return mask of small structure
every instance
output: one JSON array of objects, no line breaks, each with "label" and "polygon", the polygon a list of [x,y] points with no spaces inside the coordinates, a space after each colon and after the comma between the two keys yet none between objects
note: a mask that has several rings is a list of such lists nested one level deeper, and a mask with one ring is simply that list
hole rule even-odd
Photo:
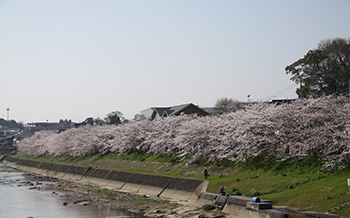
[{"label": "small structure", "polygon": [[184,104],[175,106],[165,107],[152,107],[141,111],[141,114],[145,116],[148,119],[153,120],[165,117],[172,116],[177,116],[183,114],[196,114],[199,116],[206,116],[211,114],[206,110],[199,107],[191,103],[187,104]]},{"label": "small structure", "polygon": [[218,197],[217,195],[213,201],[213,205],[216,207],[217,207],[221,210],[223,209],[229,197],[228,195],[218,195]]}]

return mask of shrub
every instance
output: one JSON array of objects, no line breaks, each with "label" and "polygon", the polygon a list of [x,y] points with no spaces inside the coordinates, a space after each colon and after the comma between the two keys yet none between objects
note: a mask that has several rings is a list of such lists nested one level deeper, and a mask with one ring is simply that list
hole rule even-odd
[{"label": "shrub", "polygon": [[202,206],[202,209],[205,211],[211,211],[215,209],[215,206],[211,204],[206,204]]}]

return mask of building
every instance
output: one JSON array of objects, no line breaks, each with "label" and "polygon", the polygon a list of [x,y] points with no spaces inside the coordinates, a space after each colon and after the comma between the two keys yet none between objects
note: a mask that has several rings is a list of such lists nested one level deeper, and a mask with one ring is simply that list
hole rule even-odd
[{"label": "building", "polygon": [[36,132],[44,130],[54,130],[58,132],[64,131],[70,128],[71,128],[75,127],[74,123],[70,123],[68,124],[64,123],[46,122],[34,122],[32,123],[28,123],[24,126],[23,137],[29,137],[35,133]]},{"label": "building", "polygon": [[0,138],[2,136],[6,136],[6,132],[7,132],[5,127],[4,127],[0,125]]},{"label": "building", "polygon": [[165,107],[152,107],[141,111],[141,114],[146,118],[152,120],[170,116],[177,116],[183,114],[196,114],[199,116],[206,116],[212,114],[210,113],[211,109],[209,108],[201,108],[191,103],[187,104],[184,104],[175,106]]},{"label": "building", "polygon": [[278,105],[285,104],[289,104],[296,100],[297,99],[287,99],[284,98],[280,99],[273,99],[268,102],[268,103]]}]

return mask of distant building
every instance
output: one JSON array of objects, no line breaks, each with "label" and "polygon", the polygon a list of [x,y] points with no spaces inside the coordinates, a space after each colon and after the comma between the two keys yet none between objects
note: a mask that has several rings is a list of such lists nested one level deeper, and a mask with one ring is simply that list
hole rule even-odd
[{"label": "distant building", "polygon": [[181,114],[196,114],[199,116],[206,116],[211,114],[211,110],[208,108],[201,108],[191,103],[187,104],[180,105],[167,107],[152,107],[141,111],[141,114],[145,116],[145,118],[150,119],[148,120],[153,120],[165,117],[172,116],[177,116]]},{"label": "distant building", "polygon": [[297,99],[286,99],[282,98],[284,99],[280,98],[282,99],[273,99],[268,102],[268,103],[277,105],[286,104],[292,103],[292,102],[296,100]]},{"label": "distant building", "polygon": [[6,128],[0,125],[0,138],[2,136],[6,136]]},{"label": "distant building", "polygon": [[0,124],[0,154],[5,154],[2,152],[7,151],[12,151],[16,149],[16,147],[15,147],[18,136],[21,131],[21,129],[10,129],[5,126],[1,126]]},{"label": "distant building", "polygon": [[214,114],[213,113],[214,108],[212,107],[201,107],[199,108],[205,111],[210,115]]},{"label": "distant building", "polygon": [[32,123],[28,123],[24,126],[24,130],[23,133],[25,136],[26,137],[33,135],[35,132],[45,130],[56,130],[59,132],[67,130],[67,129],[75,127],[75,124],[73,123],[68,123],[70,124],[65,123],[47,122],[34,122]]},{"label": "distant building", "polygon": [[17,128],[8,128],[5,126],[1,126],[0,124],[0,137],[3,136],[8,136],[15,135],[19,134],[22,130]]}]

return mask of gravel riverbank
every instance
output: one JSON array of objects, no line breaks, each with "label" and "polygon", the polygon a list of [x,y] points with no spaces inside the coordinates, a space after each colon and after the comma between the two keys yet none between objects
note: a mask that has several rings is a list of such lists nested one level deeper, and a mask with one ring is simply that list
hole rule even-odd
[{"label": "gravel riverbank", "polygon": [[[100,208],[119,209],[124,209],[133,213],[142,214],[144,215],[140,217],[180,217],[199,217],[203,218],[224,217],[230,217],[229,215],[224,213],[219,210],[215,211],[204,211],[201,207],[204,205],[199,205],[187,204],[187,202],[172,202],[155,197],[137,195],[104,188],[103,186],[99,187],[83,183],[70,181],[62,179],[58,179],[57,181],[44,187],[49,190],[52,194],[63,193],[62,199],[66,200],[61,203],[67,205],[71,204],[94,205]],[[112,169],[116,166],[121,169],[132,166],[135,168],[150,169],[155,172],[158,171],[167,171],[172,168],[180,169],[178,166],[170,164],[149,163],[147,164],[143,163],[140,167],[140,163],[132,161],[113,161],[96,160],[92,161],[74,161],[74,165],[87,166],[97,166],[101,169]],[[188,173],[201,172],[201,168],[186,166],[181,169]],[[32,175],[41,177],[43,175]]]},{"label": "gravel riverbank", "polygon": [[178,218],[182,217],[201,218],[209,218],[230,217],[220,211],[208,212],[204,211],[201,207],[192,206],[180,203],[166,201],[164,200],[154,199],[144,196],[139,196],[128,193],[118,192],[119,191],[105,189],[94,186],[71,182],[72,181],[58,180],[57,182],[49,185],[45,188],[51,190],[53,194],[60,192],[60,193],[64,192],[65,194],[64,198],[66,201],[62,204],[80,204],[87,205],[94,204],[101,208],[118,209],[125,209],[132,213],[143,214],[143,217],[161,217]]}]

